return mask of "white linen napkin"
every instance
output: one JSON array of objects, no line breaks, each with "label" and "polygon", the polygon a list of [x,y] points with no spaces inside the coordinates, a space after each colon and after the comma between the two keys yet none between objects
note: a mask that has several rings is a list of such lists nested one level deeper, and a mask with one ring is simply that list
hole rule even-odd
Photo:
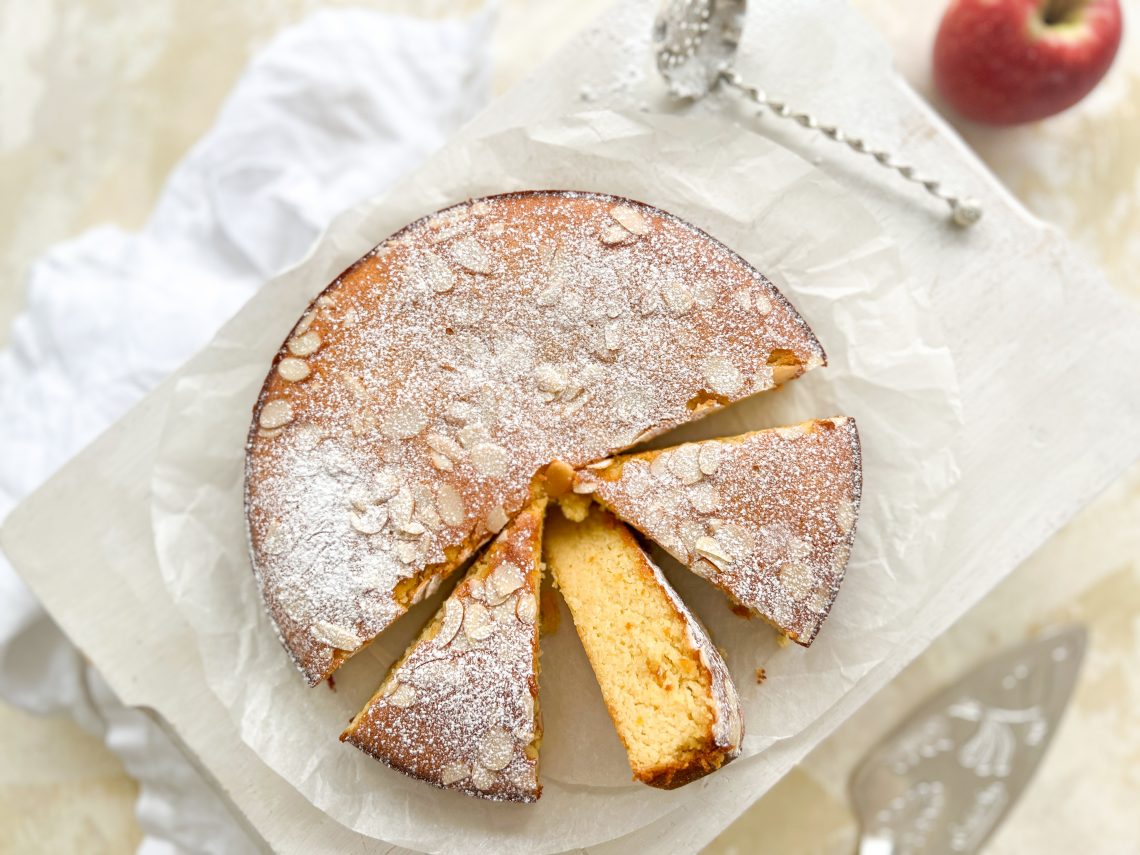
[{"label": "white linen napkin", "polygon": [[[147,225],[137,235],[107,225],[53,248],[30,269],[26,311],[14,321],[10,347],[0,355],[0,446],[6,449],[0,471],[0,517],[199,348],[262,283],[301,260],[333,216],[361,200],[380,194],[434,150],[486,103],[489,93],[489,34],[494,11],[490,7],[466,19],[424,20],[357,10],[324,11],[281,33],[253,59],[208,133],[174,169]],[[67,712],[106,741],[141,784],[137,812],[146,835],[140,852],[242,852],[255,847],[202,778],[150,717],[122,705],[45,614],[0,555],[0,698],[37,713]]]}]

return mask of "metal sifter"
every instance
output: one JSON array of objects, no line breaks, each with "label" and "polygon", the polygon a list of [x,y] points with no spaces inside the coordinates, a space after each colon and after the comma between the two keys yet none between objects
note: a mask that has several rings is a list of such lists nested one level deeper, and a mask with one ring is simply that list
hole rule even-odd
[{"label": "metal sifter", "polygon": [[982,209],[977,200],[962,197],[943,189],[941,181],[922,174],[913,166],[897,161],[892,154],[868,143],[861,137],[849,134],[835,126],[821,122],[812,114],[797,110],[758,87],[744,82],[732,67],[739,45],[748,0],[665,0],[654,29],[657,65],[673,96],[685,99],[699,99],[721,84],[731,87],[778,117],[791,120],[857,152],[872,158],[881,165],[922,188],[948,205],[952,222],[961,227],[971,226],[982,217]]}]

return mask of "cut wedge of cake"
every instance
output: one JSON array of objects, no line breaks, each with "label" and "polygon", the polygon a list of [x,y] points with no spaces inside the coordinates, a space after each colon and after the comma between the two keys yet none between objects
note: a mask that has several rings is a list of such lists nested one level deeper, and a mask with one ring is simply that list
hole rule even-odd
[{"label": "cut wedge of cake", "polygon": [[814,639],[839,590],[852,545],[860,501],[862,478],[860,444],[854,419],[841,417],[613,458],[610,464],[577,472],[573,489],[577,495],[589,494],[742,605],[765,618],[789,638],[807,647]]},{"label": "cut wedge of cake", "polygon": [[545,499],[523,510],[498,536],[444,603],[442,608],[392,670],[364,710],[356,716],[340,737],[391,767],[432,784],[494,801],[534,802],[542,791],[537,779],[538,749],[542,731],[538,705],[538,609],[541,574],[541,548]]},{"label": "cut wedge of cake", "polygon": [[824,363],[824,351],[804,320],[768,279],[720,242],[666,212],[628,199],[569,190],[515,193],[466,202],[412,223],[351,266],[312,303],[274,357],[256,405],[247,444],[245,498],[252,566],[269,615],[287,651],[310,684],[316,685],[459,567],[527,503],[534,474],[556,458],[578,468],[755,393],[772,388]]},{"label": "cut wedge of cake", "polygon": [[738,755],[742,736],[742,718],[737,693],[722,658],[702,628],[637,543],[632,533],[609,513],[595,506],[577,523],[557,512],[549,515],[543,553],[554,580],[566,602],[619,735],[626,748],[634,778],[655,787],[675,788],[715,770]]}]

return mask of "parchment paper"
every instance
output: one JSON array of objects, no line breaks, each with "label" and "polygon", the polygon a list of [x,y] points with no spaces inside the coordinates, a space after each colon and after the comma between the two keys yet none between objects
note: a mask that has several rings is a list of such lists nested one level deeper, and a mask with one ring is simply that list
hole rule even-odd
[{"label": "parchment paper", "polygon": [[[915,296],[895,250],[875,221],[853,198],[809,163],[767,139],[709,120],[596,112],[503,132],[448,149],[387,198],[341,216],[302,266],[269,284],[215,342],[208,357],[180,379],[168,415],[152,486],[156,549],[170,594],[196,631],[208,680],[251,748],[316,806],[355,831],[412,848],[539,853],[589,846],[630,833],[681,807],[703,788],[747,785],[749,772],[762,773],[764,749],[806,728],[894,649],[906,620],[940,585],[930,572],[953,505],[957,473],[953,450],[960,424],[956,374],[936,321]],[[746,709],[744,755],[727,771],[675,792],[659,792],[631,782],[629,769],[567,615],[559,632],[544,637],[541,700],[547,730],[542,753],[543,798],[534,808],[485,804],[407,779],[335,740],[338,732],[373,691],[387,666],[438,605],[441,594],[416,609],[337,673],[335,690],[307,688],[281,648],[265,615],[248,565],[241,502],[243,451],[250,411],[273,352],[310,299],[349,263],[404,223],[462,198],[529,187],[590,189],[627,195],[667,209],[709,231],[769,275],[806,317],[829,353],[830,364],[774,394],[762,395],[666,437],[667,443],[838,414],[857,417],[864,447],[864,503],[847,580],[826,625],[812,649],[779,648],[766,624],[734,617],[721,594],[658,554],[679,591],[724,649]],[[757,686],[754,671],[762,666],[768,679]]]}]

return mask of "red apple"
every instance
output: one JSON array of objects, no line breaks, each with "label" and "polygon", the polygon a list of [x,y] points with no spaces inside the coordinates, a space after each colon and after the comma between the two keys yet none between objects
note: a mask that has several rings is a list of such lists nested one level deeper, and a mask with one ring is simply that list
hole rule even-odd
[{"label": "red apple", "polygon": [[940,93],[955,110],[969,119],[992,124],[1013,124],[1040,119],[1064,110],[1079,101],[1096,85],[1111,65],[1121,40],[1122,18],[1118,0],[953,0],[943,17],[934,46],[934,81]]}]

